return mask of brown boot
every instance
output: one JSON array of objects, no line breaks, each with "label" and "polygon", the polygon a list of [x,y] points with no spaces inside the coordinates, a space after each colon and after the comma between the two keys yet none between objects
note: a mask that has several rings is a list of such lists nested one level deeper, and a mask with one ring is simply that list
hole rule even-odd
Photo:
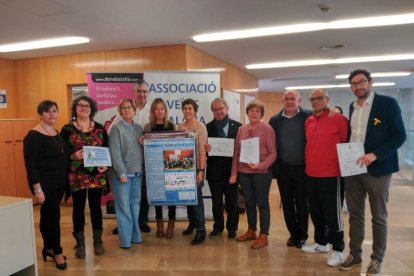
[{"label": "brown boot", "polygon": [[255,240],[257,238],[256,235],[256,231],[251,229],[247,229],[249,230],[244,234],[243,235],[236,238],[237,241],[242,241]]},{"label": "brown boot", "polygon": [[174,234],[174,224],[175,220],[170,220],[169,219],[168,224],[165,236],[166,239],[170,239],[173,238]]},{"label": "brown boot", "polygon": [[160,238],[163,237],[164,237],[164,232],[163,219],[157,219],[157,227],[156,236]]},{"label": "brown boot", "polygon": [[268,239],[266,234],[260,234],[256,241],[251,245],[251,248],[254,249],[258,249],[268,245]]}]

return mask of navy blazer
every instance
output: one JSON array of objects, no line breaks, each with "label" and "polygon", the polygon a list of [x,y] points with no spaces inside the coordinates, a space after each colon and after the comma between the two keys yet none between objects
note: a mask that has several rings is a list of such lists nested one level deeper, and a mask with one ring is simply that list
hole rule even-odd
[{"label": "navy blazer", "polygon": [[[377,158],[368,168],[368,172],[375,176],[381,176],[399,171],[398,157],[397,150],[403,144],[406,139],[406,133],[399,106],[397,102],[394,98],[375,93],[370,114],[369,116],[364,144],[365,153],[374,153]],[[350,105],[350,117],[351,119],[354,108],[354,101]]]},{"label": "navy blazer", "polygon": [[[282,130],[283,126],[282,121],[283,117],[282,116],[284,109],[282,109],[279,113],[270,118],[269,123],[269,125],[271,125],[275,132],[276,136],[276,152],[279,153],[283,150],[281,147],[281,141],[282,143],[281,137],[277,136]],[[305,122],[308,117],[312,114],[312,110],[305,109],[299,106],[299,115],[303,124],[303,128],[305,128]],[[280,160],[279,158],[280,154],[278,154],[276,160],[272,166],[273,178],[278,178],[280,170]],[[306,137],[304,137],[304,141],[306,141]]]},{"label": "navy blazer", "polygon": [[[207,157],[207,166],[206,179],[209,181],[216,181],[229,180],[231,172],[232,161],[232,157],[223,157],[213,156],[211,157]],[[229,125],[228,129],[227,138],[235,139],[239,128],[242,124],[234,120],[229,119]],[[210,121],[206,126],[208,134],[208,137],[219,137],[219,135],[213,121]]]}]

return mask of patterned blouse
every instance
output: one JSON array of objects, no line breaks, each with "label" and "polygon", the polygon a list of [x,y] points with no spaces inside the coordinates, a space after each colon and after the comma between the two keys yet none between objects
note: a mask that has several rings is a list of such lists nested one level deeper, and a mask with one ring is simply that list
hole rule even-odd
[{"label": "patterned blouse", "polygon": [[[70,147],[70,155],[85,146],[99,146],[108,147],[108,136],[104,126],[94,121],[94,128],[89,132],[84,132],[80,130],[71,122],[63,127],[60,134]],[[106,172],[102,173],[99,173],[96,167],[83,167],[83,160],[69,160],[69,183],[71,191],[75,192],[83,189],[98,188],[106,189],[108,184]]]}]

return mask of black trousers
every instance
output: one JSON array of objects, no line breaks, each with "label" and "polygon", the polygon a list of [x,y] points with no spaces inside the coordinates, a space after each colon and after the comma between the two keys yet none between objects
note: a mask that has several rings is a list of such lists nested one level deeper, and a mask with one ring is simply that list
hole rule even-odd
[{"label": "black trousers", "polygon": [[40,209],[40,222],[39,226],[42,236],[44,244],[44,249],[53,249],[54,254],[57,255],[62,253],[62,248],[60,242],[60,201],[62,200],[64,193],[64,187],[44,187],[43,190],[45,196],[45,200]]},{"label": "black trousers", "polygon": [[144,173],[142,178],[141,197],[140,207],[139,220],[138,218],[139,225],[144,225],[148,223],[148,219],[149,207],[147,194],[146,179],[145,173]]},{"label": "black trousers", "polygon": [[291,237],[298,241],[307,240],[308,236],[308,231],[309,211],[306,186],[308,179],[307,175],[305,173],[305,165],[280,165],[280,174],[277,180],[283,208],[284,218],[286,225]]},{"label": "black trousers", "polygon": [[[168,206],[168,214],[169,220],[175,220],[176,218],[176,206]],[[156,217],[157,221],[159,219],[163,219],[163,210],[164,206],[155,206]]]},{"label": "black trousers", "polygon": [[309,177],[308,185],[308,193],[310,212],[315,229],[315,234],[314,236],[315,242],[321,245],[325,245],[329,243],[333,245],[331,249],[342,252],[345,246],[344,242],[343,223],[342,211],[341,209],[340,182],[339,177],[331,177],[321,178]]},{"label": "black trousers", "polygon": [[[223,179],[219,181],[208,181],[208,182],[212,197],[212,210],[214,221],[213,230],[221,232],[224,230],[224,216],[223,211],[224,205],[227,212],[227,216],[226,227],[227,231],[237,231],[238,227],[239,216],[238,209],[238,187],[237,183],[233,184],[230,184],[228,179]],[[223,205],[223,195],[225,200]]]},{"label": "black trousers", "polygon": [[88,198],[88,202],[90,211],[90,216],[93,229],[102,229],[103,222],[102,221],[102,214],[101,205],[102,189],[98,188],[94,188],[90,189],[83,189],[72,193],[73,203],[73,211],[72,215],[73,227],[74,234],[84,230],[85,222],[85,212],[86,198]]}]

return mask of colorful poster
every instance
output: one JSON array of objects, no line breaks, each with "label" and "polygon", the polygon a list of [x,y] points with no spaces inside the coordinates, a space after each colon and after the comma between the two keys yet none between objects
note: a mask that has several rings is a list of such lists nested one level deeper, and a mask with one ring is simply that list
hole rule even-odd
[{"label": "colorful poster", "polygon": [[145,165],[148,201],[150,205],[160,206],[167,205],[197,205],[196,161],[195,138],[191,137],[195,133],[181,132],[156,133],[146,134],[144,142],[144,155],[152,158],[145,158]]}]

